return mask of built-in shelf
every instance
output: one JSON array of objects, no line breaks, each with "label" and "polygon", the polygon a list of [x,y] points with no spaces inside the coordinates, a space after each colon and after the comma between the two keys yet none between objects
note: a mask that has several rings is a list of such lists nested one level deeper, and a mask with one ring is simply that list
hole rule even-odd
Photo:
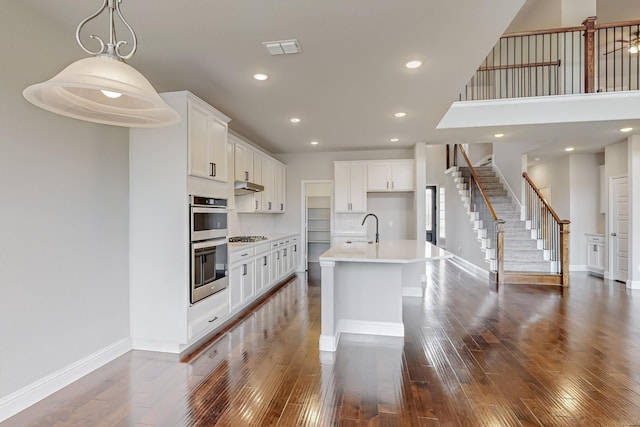
[{"label": "built-in shelf", "polygon": [[308,262],[318,262],[318,257],[329,248],[330,244],[331,226],[331,196],[307,196],[307,254]]}]

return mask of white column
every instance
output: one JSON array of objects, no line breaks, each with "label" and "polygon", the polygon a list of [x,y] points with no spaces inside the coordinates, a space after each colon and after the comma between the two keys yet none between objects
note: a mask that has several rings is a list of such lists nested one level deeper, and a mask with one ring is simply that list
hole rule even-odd
[{"label": "white column", "polygon": [[414,209],[416,221],[416,240],[420,241],[424,241],[426,237],[425,233],[426,227],[426,193],[426,147],[425,143],[416,143],[414,152],[415,162],[415,186]]},{"label": "white column", "polygon": [[321,334],[319,340],[319,349],[322,351],[336,351],[338,343],[336,331],[335,306],[335,261],[326,261],[320,260],[321,272]]},{"label": "white column", "polygon": [[640,135],[633,135],[628,138],[628,171],[629,193],[629,258],[627,288],[640,289],[640,223],[635,224],[636,218],[640,218]]}]

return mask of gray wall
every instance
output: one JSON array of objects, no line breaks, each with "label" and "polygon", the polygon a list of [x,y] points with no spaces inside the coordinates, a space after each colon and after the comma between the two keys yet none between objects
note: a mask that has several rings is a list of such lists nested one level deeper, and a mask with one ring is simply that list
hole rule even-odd
[{"label": "gray wall", "polygon": [[46,80],[81,55],[71,33],[62,32],[35,16],[30,16],[19,2],[3,2],[3,23],[0,27],[0,39],[4,40],[0,101],[0,255],[0,399],[52,373],[129,336],[128,237],[128,129],[84,123],[52,114],[29,104],[22,96],[22,90],[28,85]]}]

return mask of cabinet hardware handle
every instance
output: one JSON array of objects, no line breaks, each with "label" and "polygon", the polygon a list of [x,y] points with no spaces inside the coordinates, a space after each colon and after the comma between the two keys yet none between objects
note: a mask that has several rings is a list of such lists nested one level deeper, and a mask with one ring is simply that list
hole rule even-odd
[{"label": "cabinet hardware handle", "polygon": [[245,173],[245,181],[249,181],[249,172],[247,171],[243,172]]},{"label": "cabinet hardware handle", "polygon": [[272,202],[269,201],[268,204],[268,210],[271,210],[272,208]]},{"label": "cabinet hardware handle", "polygon": [[256,199],[255,204],[255,210],[258,210],[258,202]]},{"label": "cabinet hardware handle", "polygon": [[277,260],[281,259],[280,258],[280,251],[277,251],[276,255],[277,253]]},{"label": "cabinet hardware handle", "polygon": [[598,250],[598,249],[597,245],[594,245],[594,252],[597,252]]},{"label": "cabinet hardware handle", "polygon": [[287,256],[287,250],[285,247],[283,256]]},{"label": "cabinet hardware handle", "polygon": [[294,245],[294,252],[297,252],[297,245],[298,244]]},{"label": "cabinet hardware handle", "polygon": [[395,182],[391,181],[391,189],[394,189],[394,183]]},{"label": "cabinet hardware handle", "polygon": [[215,322],[218,318],[218,316],[213,317],[215,318],[209,320],[208,322],[210,323]]},{"label": "cabinet hardware handle", "polygon": [[240,255],[243,256],[241,257],[248,256],[248,253],[245,253]]},{"label": "cabinet hardware handle", "polygon": [[247,274],[247,264],[243,264],[243,276],[246,276]]},{"label": "cabinet hardware handle", "polygon": [[282,212],[284,209],[284,204],[282,203],[279,205],[281,206],[280,209]]},{"label": "cabinet hardware handle", "polygon": [[211,173],[210,171],[210,176],[215,176],[215,164],[211,162],[210,161]]},{"label": "cabinet hardware handle", "polygon": [[388,191],[389,187],[389,181],[387,181],[386,184],[386,188]]},{"label": "cabinet hardware handle", "polygon": [[267,266],[267,258],[265,255],[263,258],[263,266]]},{"label": "cabinet hardware handle", "polygon": [[213,175],[214,177],[217,176],[217,164],[215,163],[213,163]]},{"label": "cabinet hardware handle", "polygon": [[611,233],[611,236],[616,237],[617,235],[617,233],[613,232],[615,233]]}]

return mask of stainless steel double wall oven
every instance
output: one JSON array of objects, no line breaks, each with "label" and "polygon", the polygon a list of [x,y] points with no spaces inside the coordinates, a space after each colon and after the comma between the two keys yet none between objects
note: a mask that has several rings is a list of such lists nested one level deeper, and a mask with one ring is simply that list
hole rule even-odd
[{"label": "stainless steel double wall oven", "polygon": [[190,213],[190,251],[191,255],[190,268],[191,282],[190,299],[192,304],[226,288],[229,282],[228,274],[227,209],[227,200],[215,198],[190,195],[189,207]]}]

